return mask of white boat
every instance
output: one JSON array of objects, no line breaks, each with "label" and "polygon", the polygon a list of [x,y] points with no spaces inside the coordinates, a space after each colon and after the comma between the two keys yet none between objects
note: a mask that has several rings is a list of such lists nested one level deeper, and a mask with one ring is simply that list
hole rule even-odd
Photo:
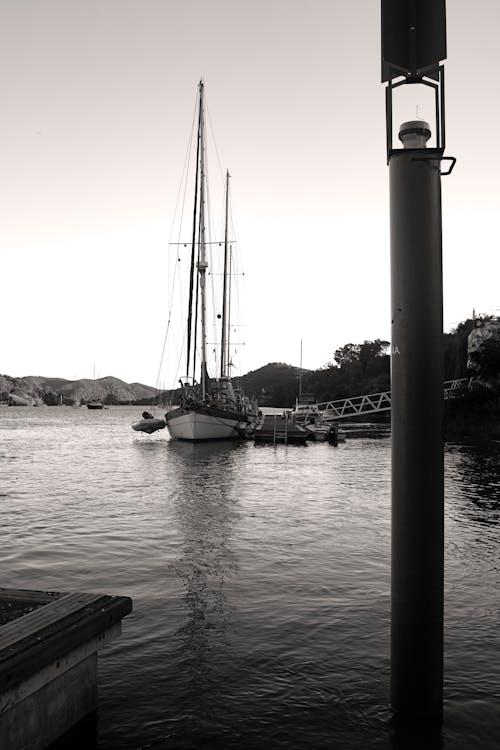
[{"label": "white boat", "polygon": [[304,424],[304,428],[309,434],[313,440],[325,442],[326,441],[335,444],[346,441],[346,432],[339,428],[337,423],[333,422],[323,422],[320,418],[316,418],[312,423]]},{"label": "white boat", "polygon": [[172,437],[184,440],[206,440],[227,439],[237,437],[241,437],[247,425],[249,420],[240,414],[226,409],[222,409],[209,405],[205,406],[200,403],[176,409],[166,414],[166,423]]},{"label": "white boat", "polygon": [[292,418],[297,422],[312,421],[316,415],[321,417],[318,406],[317,397],[311,394],[299,392],[295,403],[295,407],[291,413]]},{"label": "white boat", "polygon": [[[220,352],[220,368],[218,376],[210,377],[208,372],[207,353],[207,321],[206,280],[208,265],[205,233],[207,224],[207,182],[205,134],[204,85],[201,80],[198,89],[198,128],[194,185],[193,220],[187,325],[186,366],[186,376],[181,379],[181,393],[176,406],[165,414],[166,425],[172,438],[192,441],[225,439],[242,437],[251,423],[257,416],[257,408],[233,385],[230,375],[231,362],[229,344],[231,296],[231,251],[228,238],[229,197],[229,172],[226,172],[225,187],[225,228],[223,245],[224,253],[221,300],[222,304]],[[197,356],[200,361],[196,364]]]},{"label": "white boat", "polygon": [[311,438],[317,441],[327,441],[335,444],[346,441],[346,432],[339,428],[337,421],[325,418],[318,405],[317,397],[311,394],[305,393],[300,393],[297,397],[294,410],[290,414],[291,418],[298,424],[303,425],[308,432]]}]

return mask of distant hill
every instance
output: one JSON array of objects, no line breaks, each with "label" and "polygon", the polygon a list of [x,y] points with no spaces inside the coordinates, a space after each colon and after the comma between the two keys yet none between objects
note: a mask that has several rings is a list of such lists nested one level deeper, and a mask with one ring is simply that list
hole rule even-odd
[{"label": "distant hill", "polygon": [[[150,404],[154,398],[166,402],[175,395],[175,391],[160,391],[156,388],[139,383],[127,383],[117,378],[109,376],[94,380],[86,379],[72,381],[61,378],[37,376],[29,376],[18,378],[0,374],[0,403],[7,403],[11,405],[32,405],[85,404],[91,401],[100,401],[108,405],[130,404],[145,405]],[[282,363],[271,363],[236,379],[235,384],[241,386],[246,394],[256,398],[261,405],[293,405],[299,388],[299,379],[301,372],[306,375],[308,371]]]},{"label": "distant hill", "polygon": [[270,363],[241,377],[236,379],[245,393],[252,398],[257,400],[260,406],[268,406],[289,407],[294,405],[299,390],[301,373],[305,377],[309,371],[305,370],[283,363]]},{"label": "distant hill", "polygon": [[101,401],[106,404],[147,404],[160,393],[156,388],[138,383],[128,384],[117,378],[109,376],[94,380],[84,379],[72,381],[60,378],[54,378],[38,376],[28,376],[20,378],[16,378],[6,375],[0,375],[0,402],[7,403],[11,405],[37,405],[41,404],[54,405],[61,403],[66,404],[85,404],[91,401]]},{"label": "distant hill", "polygon": [[[346,395],[354,395],[375,390],[375,384],[379,390],[388,390],[388,356],[383,363],[377,363],[384,371],[382,380],[365,377],[371,370],[359,380],[353,377],[352,367],[339,368],[333,365],[314,371],[303,369],[284,363],[270,363],[234,380],[235,385],[241,387],[246,394],[257,401],[260,406],[293,407],[299,391],[313,393],[321,401]],[[16,378],[0,374],[0,402],[16,405],[59,404],[85,404],[91,401],[100,401],[108,405],[130,404],[147,405],[155,398],[165,403],[175,395],[175,391],[160,391],[153,387],[138,383],[128,384],[117,378],[110,376],[94,380],[86,379],[72,381],[64,379],[35,376]]]}]

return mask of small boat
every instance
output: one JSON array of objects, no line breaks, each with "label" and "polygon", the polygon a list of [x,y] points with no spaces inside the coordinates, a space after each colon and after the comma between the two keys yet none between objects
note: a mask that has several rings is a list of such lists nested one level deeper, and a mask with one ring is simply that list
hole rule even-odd
[{"label": "small boat", "polygon": [[346,433],[338,427],[338,423],[331,420],[327,420],[319,409],[317,397],[312,394],[301,392],[301,388],[299,388],[299,393],[297,397],[294,410],[290,412],[291,419],[297,424],[302,425],[308,433],[310,439],[317,441],[328,442],[336,446],[339,442],[345,442],[346,437]]},{"label": "small boat", "polygon": [[97,410],[105,408],[102,402],[94,401],[95,402],[91,402],[87,403],[87,408],[91,410]]},{"label": "small boat", "polygon": [[312,439],[316,441],[325,441],[335,445],[341,442],[345,442],[346,434],[343,430],[339,429],[338,424],[334,422],[326,422],[318,418],[317,418],[311,423],[305,423],[304,428],[309,434]]},{"label": "small boat", "polygon": [[151,434],[166,427],[166,421],[163,419],[150,417],[143,419],[136,423],[131,426],[133,430]]},{"label": "small boat", "polygon": [[317,397],[312,394],[304,393],[299,393],[296,399],[295,407],[291,414],[292,418],[299,423],[310,421],[317,416],[321,416],[318,406]]},{"label": "small boat", "polygon": [[221,298],[220,332],[220,369],[216,377],[209,377],[207,351],[207,330],[208,326],[206,293],[208,264],[205,232],[209,222],[207,214],[207,197],[208,193],[206,163],[204,94],[204,83],[200,81],[198,89],[198,132],[196,150],[193,209],[193,229],[191,247],[191,262],[188,287],[188,311],[186,325],[186,374],[181,380],[181,391],[176,406],[165,414],[166,425],[172,438],[192,441],[240,438],[245,436],[249,426],[257,417],[257,407],[234,386],[230,374],[229,340],[231,308],[231,250],[228,237],[229,197],[229,171],[225,174],[225,227],[224,240],[219,243],[224,249]]}]

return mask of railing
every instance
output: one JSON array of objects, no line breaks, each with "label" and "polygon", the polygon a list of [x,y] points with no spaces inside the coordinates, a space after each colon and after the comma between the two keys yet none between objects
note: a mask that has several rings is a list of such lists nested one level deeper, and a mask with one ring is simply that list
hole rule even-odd
[{"label": "railing", "polygon": [[[310,416],[319,411],[325,420],[336,420],[364,414],[386,411],[391,409],[391,391],[376,393],[319,403],[306,414]],[[472,382],[472,377],[444,382],[444,400],[458,397],[464,391],[470,390]]]},{"label": "railing", "polygon": [[466,378],[448,381],[444,382],[444,399],[456,398],[460,394],[457,392],[462,392],[467,390],[471,390],[473,379],[472,377],[470,378]]}]

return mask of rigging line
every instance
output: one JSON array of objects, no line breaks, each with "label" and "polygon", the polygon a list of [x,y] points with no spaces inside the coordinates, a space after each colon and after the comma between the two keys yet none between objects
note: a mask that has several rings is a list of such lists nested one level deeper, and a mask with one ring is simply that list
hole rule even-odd
[{"label": "rigging line", "polygon": [[[196,119],[196,102],[195,104],[192,123],[185,163],[185,169],[183,175],[184,189],[181,213],[179,219],[177,238],[179,241],[183,225],[183,218],[186,201],[186,197],[189,179],[189,171],[191,159],[193,152],[193,145],[194,131]],[[175,281],[177,274],[178,265],[180,258],[176,250],[174,277],[172,284],[172,288],[170,296],[171,306],[173,306]],[[182,308],[184,305],[183,286],[179,283],[179,301]],[[177,214],[177,205],[174,216],[174,221]],[[169,245],[180,244],[182,243],[172,243],[170,240]],[[173,230],[169,238],[171,241]]]},{"label": "rigging line", "polygon": [[[222,185],[225,185],[225,179],[217,146],[217,141],[215,136],[215,132],[209,108],[205,98],[205,109],[211,134],[211,140],[217,159]],[[214,274],[211,274],[211,295],[212,317],[212,324],[214,336],[216,339],[217,327],[217,320],[216,299],[214,281]],[[208,211],[209,221],[209,232],[214,232],[215,237],[217,234],[214,230],[215,228],[213,224],[211,210]],[[210,267],[214,268],[214,258],[210,248]],[[209,190],[207,186],[207,206],[210,200]],[[207,174],[208,172],[208,154],[207,156]],[[221,244],[215,242],[209,244]],[[219,222],[223,221],[219,217]],[[216,372],[219,371],[217,367]]]},{"label": "rigging line", "polygon": [[[234,207],[235,201],[233,195],[231,195],[231,201],[229,209],[229,213],[232,232],[235,237],[235,241],[227,241],[233,244],[237,244],[239,247],[240,241],[239,243],[238,231],[234,217]],[[242,269],[240,273],[244,276],[244,269]],[[240,265],[241,267],[241,262]]]},{"label": "rigging line", "polygon": [[[202,355],[203,353],[203,343],[202,341],[201,352],[198,348],[198,322],[200,303],[200,274],[199,271],[196,275],[196,287],[194,297],[194,324],[193,347],[193,363],[192,376],[193,382],[195,381],[196,371],[196,357],[197,353],[200,354],[200,358],[203,359]],[[198,218],[199,225],[198,232],[200,237],[202,224],[204,219],[203,212],[200,206],[200,210]],[[198,243],[197,262],[197,267],[200,260],[200,247],[201,243]],[[189,377],[189,372],[186,373]]]},{"label": "rigging line", "polygon": [[196,103],[192,120],[191,128],[184,160],[183,168],[181,174],[181,178],[174,210],[173,219],[169,236],[169,240],[168,244],[182,244],[180,243],[172,243],[171,241],[174,230],[177,213],[182,186],[184,185],[182,207],[179,227],[182,227],[182,223],[183,213],[187,188],[189,165],[191,159],[193,138],[196,119]]},{"label": "rigging line", "polygon": [[[163,361],[164,356],[167,342],[168,335],[170,328],[171,322],[171,318],[169,318],[166,331],[164,337],[162,350],[156,383],[156,387],[158,390],[158,385],[160,380]],[[174,345],[177,350],[176,353],[177,355],[176,376],[174,379],[174,383],[178,382],[177,381],[177,376],[179,369],[182,356],[184,349],[186,336],[186,332],[184,329],[184,336],[182,344],[180,351],[178,350],[174,339]]]},{"label": "rigging line", "polygon": [[[182,186],[184,182],[183,196],[182,200],[178,235],[180,236],[185,205],[187,188],[190,158],[192,151],[192,146],[197,110],[195,101],[190,134],[188,138],[188,142],[184,160],[183,168],[175,205],[173,217],[169,237],[169,246],[173,235],[180,198]],[[176,250],[175,257],[175,261],[171,289],[167,325],[164,338],[158,371],[156,386],[158,388],[168,336],[171,324],[174,295],[175,283],[177,275],[178,261],[178,254]]]},{"label": "rigging line", "polygon": [[221,165],[221,161],[219,155],[217,147],[217,142],[215,136],[215,132],[209,110],[207,105],[206,110],[210,127],[212,138],[219,168],[221,179],[222,184],[224,184],[224,172]]},{"label": "rigging line", "polygon": [[[246,301],[242,298],[241,287],[239,276],[245,276],[241,261],[242,259],[242,254],[239,246],[233,250],[232,243],[230,246],[234,265],[234,271],[232,275],[232,281],[235,286],[236,313],[235,317],[239,322],[242,317],[241,303]],[[238,232],[234,218],[234,197],[232,193],[229,211],[232,233],[238,241]],[[242,368],[242,361],[241,356],[238,356],[240,371]]]},{"label": "rigging line", "polygon": [[[201,230],[204,212],[203,193],[204,169],[203,165],[204,133],[204,103],[203,98],[204,90],[203,83],[200,81],[198,88],[198,118],[194,196],[194,202],[192,226],[192,241],[190,258],[189,295],[188,305],[186,375],[189,376],[189,372],[192,341],[193,289],[195,273],[198,284],[199,273],[199,267],[195,267],[195,250],[196,232],[197,210],[198,212],[198,238],[202,237]],[[195,341],[196,339],[196,312],[195,314]],[[199,245],[198,247],[198,260],[199,258]],[[193,361],[193,372],[195,366]]]},{"label": "rigging line", "polygon": [[[217,147],[217,142],[215,136],[215,131],[208,107],[207,110],[208,119],[212,135],[212,138],[216,154],[222,182],[224,183],[224,173],[222,169],[221,163]],[[232,227],[237,240],[238,240],[233,213],[234,200],[232,196],[231,198],[230,215]],[[237,292],[236,296],[237,314],[240,315],[239,294]],[[239,292],[239,280],[235,278],[236,291]],[[239,276],[238,271],[233,276]],[[244,271],[242,271],[242,275],[244,275]]]},{"label": "rigging line", "polygon": [[210,295],[212,328],[215,335],[216,317],[215,301],[216,299],[213,274],[211,274],[209,269],[214,268],[214,258],[212,250],[212,245],[217,243],[211,238],[215,235],[212,214],[212,210],[210,188],[210,182],[208,178],[209,172],[209,156],[208,149],[206,149],[205,156],[206,193],[207,219],[207,228],[209,241],[204,245],[208,245],[209,261],[208,271],[211,295]]},{"label": "rigging line", "polygon": [[184,351],[187,333],[184,327],[184,334],[182,344],[180,351],[178,355],[177,364],[175,374],[173,381],[174,386],[172,390],[174,390],[177,388],[177,384],[179,379],[179,375],[181,363],[182,355]]}]

